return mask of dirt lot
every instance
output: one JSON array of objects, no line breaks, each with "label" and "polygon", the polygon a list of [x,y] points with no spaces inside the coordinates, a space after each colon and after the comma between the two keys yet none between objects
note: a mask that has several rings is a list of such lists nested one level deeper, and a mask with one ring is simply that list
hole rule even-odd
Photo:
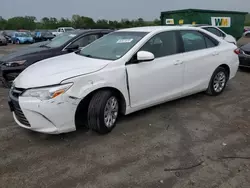
[{"label": "dirt lot", "polygon": [[[37,188],[41,187],[58,188],[109,188],[113,187],[126,188],[194,188],[250,188],[250,182],[250,137],[250,128],[249,124],[250,118],[250,72],[238,72],[236,78],[231,81],[223,94],[217,97],[209,97],[202,93],[151,108],[120,118],[117,126],[109,135],[101,136],[94,133],[81,130],[72,133],[61,135],[45,135],[26,130],[16,125],[7,106],[7,89],[0,89],[0,188],[27,188],[32,187]],[[0,47],[0,53],[6,53],[5,47]],[[9,49],[14,47],[9,45]]]}]

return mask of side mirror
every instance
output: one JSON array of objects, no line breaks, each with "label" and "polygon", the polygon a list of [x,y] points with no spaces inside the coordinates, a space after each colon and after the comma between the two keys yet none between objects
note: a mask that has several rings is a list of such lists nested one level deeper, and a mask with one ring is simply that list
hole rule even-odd
[{"label": "side mirror", "polygon": [[79,49],[79,45],[73,44],[71,45],[69,45],[66,49],[67,51],[72,52]]},{"label": "side mirror", "polygon": [[151,61],[155,59],[153,58],[155,58],[153,53],[146,51],[139,51],[137,54],[137,58],[138,62],[147,61]]}]

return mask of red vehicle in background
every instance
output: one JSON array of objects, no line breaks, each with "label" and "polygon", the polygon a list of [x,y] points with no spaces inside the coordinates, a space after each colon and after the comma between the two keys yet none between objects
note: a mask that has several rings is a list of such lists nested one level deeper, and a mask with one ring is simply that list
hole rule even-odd
[{"label": "red vehicle in background", "polygon": [[247,32],[245,31],[250,31],[250,25],[249,27],[245,27],[243,33]]}]

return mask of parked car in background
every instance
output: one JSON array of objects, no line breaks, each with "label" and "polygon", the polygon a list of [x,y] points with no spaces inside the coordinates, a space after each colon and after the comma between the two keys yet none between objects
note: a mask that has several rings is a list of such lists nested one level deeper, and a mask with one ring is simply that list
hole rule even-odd
[{"label": "parked car in background", "polygon": [[56,30],[58,31],[52,32],[52,34],[56,36],[65,32],[76,30],[72,27],[61,27]]},{"label": "parked car in background", "polygon": [[226,33],[220,29],[218,27],[205,24],[184,24],[181,26],[197,27],[204,29],[208,31],[225,40],[230,43],[236,44],[236,39],[232,36]]},{"label": "parked car in background", "polygon": [[10,43],[12,42],[11,36],[12,37],[14,32],[16,31],[12,30],[4,30],[2,33],[7,40],[9,44]]},{"label": "parked car in background", "polygon": [[250,43],[246,44],[242,46],[237,49],[237,54],[238,52],[240,62],[239,66],[241,67],[245,67],[250,68]]},{"label": "parked car in background", "polygon": [[1,63],[0,69],[1,73],[0,74],[0,79],[4,85],[4,86],[9,87],[11,83],[19,74],[21,72],[29,66],[41,60],[48,58],[53,57],[72,52],[76,51],[92,42],[97,39],[113,31],[112,30],[100,29],[95,30],[78,30],[64,33],[58,36],[53,39],[48,43],[33,46],[24,48],[4,56],[0,60],[0,65]]},{"label": "parked car in background", "polygon": [[21,44],[34,43],[34,40],[32,36],[31,35],[31,34],[24,32],[14,32],[12,38],[12,43],[15,44]]},{"label": "parked car in background", "polygon": [[208,25],[197,25],[197,27],[199,27],[208,31],[212,33],[221,38],[230,43],[232,43],[236,45],[236,40],[233,36],[226,33],[219,28],[214,26]]},{"label": "parked car in background", "polygon": [[240,47],[245,45],[249,43],[250,43],[250,31],[245,31],[247,32],[243,33],[242,37],[237,41],[237,46]]},{"label": "parked car in background", "polygon": [[34,33],[34,37],[33,37],[35,42],[38,42],[50,40],[54,38],[55,36],[51,33],[53,32],[48,31],[44,30],[46,31],[41,30],[43,31],[37,31]]},{"label": "parked car in background", "polygon": [[221,38],[230,43],[232,43],[236,45],[236,40],[233,36],[226,33],[219,28],[215,26],[204,24],[194,24],[196,25],[189,24],[189,26],[197,27],[207,30],[207,31],[212,33]]},{"label": "parked car in background", "polygon": [[8,43],[7,39],[5,38],[3,34],[0,33],[0,45],[7,45]]},{"label": "parked car in background", "polygon": [[244,27],[243,33],[248,32],[246,31],[250,31],[250,26],[245,26],[247,27]]},{"label": "parked car in background", "polygon": [[203,91],[215,96],[223,92],[229,80],[235,76],[240,62],[235,52],[236,46],[200,28],[168,26],[156,26],[152,27],[130,28],[113,32],[97,40],[76,53],[71,53],[41,61],[29,67],[14,80],[9,96],[9,105],[17,124],[21,127],[35,131],[52,134],[74,131],[79,126],[85,126],[102,134],[110,132],[115,126],[119,114],[128,114],[152,106],[182,97]]}]

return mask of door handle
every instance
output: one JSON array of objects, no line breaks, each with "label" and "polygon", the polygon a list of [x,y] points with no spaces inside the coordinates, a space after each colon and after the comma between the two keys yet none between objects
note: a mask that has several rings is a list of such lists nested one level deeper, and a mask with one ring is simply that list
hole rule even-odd
[{"label": "door handle", "polygon": [[183,64],[183,61],[179,60],[176,60],[174,63],[174,65],[178,65]]}]

